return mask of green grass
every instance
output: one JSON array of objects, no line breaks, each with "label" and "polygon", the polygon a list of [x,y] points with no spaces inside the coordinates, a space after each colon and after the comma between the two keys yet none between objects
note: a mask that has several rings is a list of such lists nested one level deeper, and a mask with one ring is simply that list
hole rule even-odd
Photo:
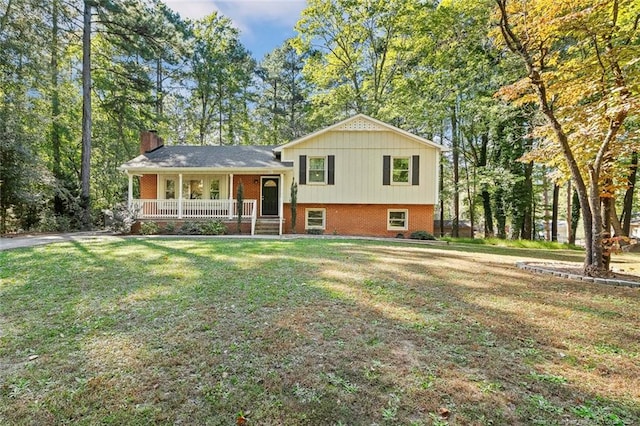
[{"label": "green grass", "polygon": [[485,245],[503,247],[538,249],[555,250],[584,250],[581,247],[564,243],[552,242],[550,241],[534,240],[535,241],[518,239],[514,240],[510,239],[488,238],[463,238],[443,237],[441,240],[459,244],[468,244]]},{"label": "green grass", "polygon": [[[307,425],[564,424],[640,424],[640,290],[602,286],[530,274],[514,267],[515,260],[556,259],[580,261],[580,252],[461,244],[440,245],[336,239],[267,240],[130,238],[84,243],[74,242],[0,252],[0,424],[170,424],[233,425],[241,413],[250,425]],[[628,266],[638,262],[631,254],[619,259]]]}]

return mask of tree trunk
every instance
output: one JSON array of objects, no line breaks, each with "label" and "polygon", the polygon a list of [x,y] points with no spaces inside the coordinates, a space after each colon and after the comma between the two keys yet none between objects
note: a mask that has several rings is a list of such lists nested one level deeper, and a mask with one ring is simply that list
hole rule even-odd
[{"label": "tree trunk", "polygon": [[[439,175],[440,181],[440,223],[439,225],[440,237],[444,237],[444,199],[442,195],[443,190],[444,186],[444,176],[443,178],[444,170],[444,165],[443,160],[441,157],[439,166],[440,168],[440,177]],[[441,139],[442,141],[442,134]]]},{"label": "tree trunk", "polygon": [[274,138],[273,144],[277,144],[279,133],[279,128],[278,124],[279,122],[277,108],[277,94],[278,88],[277,83],[277,79],[274,79],[273,86],[273,93],[272,116],[272,127]]},{"label": "tree trunk", "polygon": [[567,211],[566,215],[567,229],[567,239],[570,244],[571,235],[573,230],[572,217],[572,189],[571,182],[572,181],[568,180],[567,185],[567,194],[566,205]]},{"label": "tree trunk", "polygon": [[530,162],[524,165],[525,177],[524,185],[529,198],[524,212],[523,213],[523,226],[521,238],[529,240],[534,240],[534,217],[535,213],[533,191],[533,173],[534,163]]},{"label": "tree trunk", "polygon": [[460,211],[459,188],[459,147],[457,122],[456,107],[454,104],[451,116],[452,147],[453,173],[454,186],[453,203],[454,213],[453,211],[452,230],[452,237],[456,238],[459,237],[459,215]]},{"label": "tree trunk", "polygon": [[[483,204],[484,226],[484,234],[485,238],[493,236],[494,232],[493,215],[491,207],[491,198],[487,187],[483,186],[481,194]],[[481,145],[478,166],[480,168],[484,168],[487,166],[488,148],[489,139],[488,135],[485,133],[481,135]]]},{"label": "tree trunk", "polygon": [[[470,233],[470,238],[474,239],[475,219],[475,202],[476,198],[475,193],[476,193],[474,188],[473,194],[471,190],[471,183],[469,173],[469,163],[465,155],[465,162],[464,166],[466,181],[467,190],[467,194],[469,209]],[[464,146],[462,150],[465,150]]]},{"label": "tree trunk", "polygon": [[551,230],[551,241],[556,242],[558,241],[558,219],[559,201],[559,197],[560,185],[554,184],[553,192],[552,205]]},{"label": "tree trunk", "polygon": [[91,225],[90,175],[91,143],[92,122],[91,93],[91,34],[92,2],[85,0],[84,5],[83,32],[83,48],[82,81],[83,107],[82,116],[82,143],[81,166],[81,198],[80,202],[82,210],[82,225],[87,230]]},{"label": "tree trunk", "polygon": [[637,179],[638,159],[638,153],[634,151],[632,155],[630,170],[627,183],[627,189],[625,193],[623,205],[623,210],[621,213],[621,222],[623,235],[628,237],[630,234],[630,228],[632,216],[633,202],[635,188]]},{"label": "tree trunk", "polygon": [[571,215],[571,225],[570,229],[571,231],[569,235],[569,244],[574,245],[576,244],[576,240],[577,228],[580,218],[581,209],[579,202],[579,197],[575,189],[572,196]]},{"label": "tree trunk", "polygon": [[158,121],[163,113],[163,98],[162,75],[162,59],[158,58],[156,61],[156,114]]},{"label": "tree trunk", "polygon": [[223,145],[223,87],[221,82],[219,80],[218,85],[218,118],[219,140],[219,145]]},{"label": "tree trunk", "polygon": [[484,188],[481,193],[485,223],[484,224],[484,234],[485,238],[494,237],[494,231],[493,214],[491,206],[491,200],[490,193]]},{"label": "tree trunk", "polygon": [[550,207],[549,198],[549,182],[548,178],[546,174],[546,167],[543,167],[543,175],[544,173],[543,181],[543,194],[544,216],[544,226],[545,240],[550,242],[551,238],[550,222],[550,218],[549,205]]},{"label": "tree trunk", "polygon": [[621,223],[618,218],[616,210],[615,202],[611,202],[610,215],[610,219],[611,227],[613,228],[615,237],[616,236],[626,236],[623,231]]},{"label": "tree trunk", "polygon": [[610,234],[611,227],[612,206],[613,202],[613,198],[610,196],[606,196],[601,198],[602,202],[602,216],[603,233],[602,231],[603,247],[604,247],[602,260],[605,270],[608,270],[609,268],[611,253],[611,232]]},{"label": "tree trunk", "polygon": [[499,188],[494,192],[494,201],[496,224],[497,237],[501,239],[506,239],[507,235],[506,230],[506,209],[504,199],[505,195],[503,189]]},{"label": "tree trunk", "polygon": [[[58,42],[59,29],[58,24],[58,0],[52,0],[52,7],[51,60],[50,64],[51,78],[51,116],[52,120],[51,129],[51,138],[53,163],[52,168],[53,174],[56,180],[56,186],[60,187],[62,183],[61,150],[61,127],[59,123],[60,114],[59,85],[58,54],[59,47]],[[59,215],[64,214],[64,204],[59,189],[54,196],[54,214]]]}]

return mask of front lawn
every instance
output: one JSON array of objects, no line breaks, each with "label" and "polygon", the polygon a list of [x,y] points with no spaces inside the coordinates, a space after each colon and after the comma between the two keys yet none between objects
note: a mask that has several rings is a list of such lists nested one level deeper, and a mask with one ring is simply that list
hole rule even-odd
[{"label": "front lawn", "polygon": [[515,260],[549,258],[580,261],[581,252],[547,251],[467,245],[427,245],[398,242],[325,239],[274,240],[130,238],[87,243],[74,242],[0,252],[0,424],[161,424],[236,425],[261,425],[604,424],[609,425],[640,424],[640,290],[583,283],[529,273],[515,268]]}]

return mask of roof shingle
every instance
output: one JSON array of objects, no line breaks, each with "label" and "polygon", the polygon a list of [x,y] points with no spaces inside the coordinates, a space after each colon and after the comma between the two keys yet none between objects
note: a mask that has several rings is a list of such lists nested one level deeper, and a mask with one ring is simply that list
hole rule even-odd
[{"label": "roof shingle", "polygon": [[292,167],[289,163],[278,160],[273,152],[274,146],[248,146],[244,145],[234,146],[188,146],[165,146],[139,156],[122,165],[123,170],[153,168],[197,168],[230,169],[281,168]]}]

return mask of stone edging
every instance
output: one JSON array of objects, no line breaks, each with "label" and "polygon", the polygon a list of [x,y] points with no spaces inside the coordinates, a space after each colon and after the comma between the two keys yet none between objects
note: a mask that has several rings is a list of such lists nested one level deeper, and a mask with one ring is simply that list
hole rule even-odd
[{"label": "stone edging", "polygon": [[622,286],[636,288],[640,288],[640,283],[612,278],[597,278],[564,272],[546,268],[537,264],[531,264],[528,262],[516,262],[516,266],[521,269],[535,273],[551,275],[558,277],[574,280],[577,280],[592,283],[616,286]]}]

